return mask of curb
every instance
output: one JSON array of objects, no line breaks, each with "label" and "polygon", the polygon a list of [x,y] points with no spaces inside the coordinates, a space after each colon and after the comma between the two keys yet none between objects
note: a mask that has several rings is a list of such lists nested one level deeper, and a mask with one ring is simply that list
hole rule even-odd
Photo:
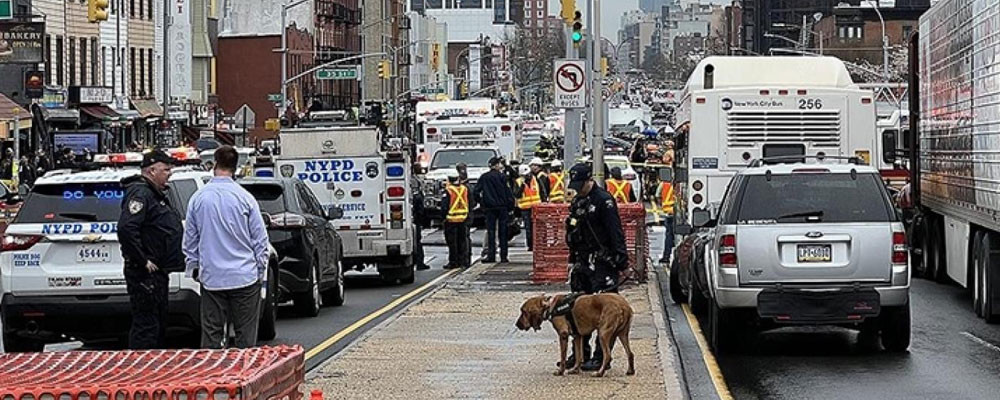
[{"label": "curb", "polygon": [[[675,343],[668,343],[669,332],[666,320],[666,310],[662,302],[663,296],[658,273],[652,273],[652,284],[647,283],[647,294],[650,300],[650,306],[654,319],[654,324],[657,330],[657,347],[659,351],[659,357],[661,364],[661,373],[666,392],[668,398],[689,398],[688,392],[683,379],[683,367],[680,362]],[[668,366],[673,372],[672,376],[667,371]],[[668,348],[674,350],[668,352]]]}]

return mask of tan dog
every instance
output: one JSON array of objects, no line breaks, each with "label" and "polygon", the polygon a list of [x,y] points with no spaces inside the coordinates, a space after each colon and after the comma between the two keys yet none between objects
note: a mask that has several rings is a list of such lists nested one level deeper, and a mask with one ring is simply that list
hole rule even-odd
[{"label": "tan dog", "polygon": [[[571,325],[566,316],[549,316],[556,305],[565,295],[558,295],[548,297],[543,295],[530,298],[523,303],[520,316],[516,323],[518,329],[526,331],[530,329],[539,330],[543,322],[548,318],[559,337],[560,351],[559,369],[553,374],[560,377],[566,370],[567,347],[569,338],[572,333],[575,353],[580,356],[583,352],[583,339],[596,330],[598,333],[603,354],[602,367],[592,376],[603,377],[610,363],[612,345],[616,339],[620,341],[626,352],[628,359],[627,375],[634,375],[634,356],[630,348],[629,335],[633,311],[628,303],[622,296],[612,293],[597,294],[580,296],[573,305],[571,313],[578,332],[573,333]],[[568,373],[573,374],[579,373],[584,357],[577,357],[573,367]]]}]

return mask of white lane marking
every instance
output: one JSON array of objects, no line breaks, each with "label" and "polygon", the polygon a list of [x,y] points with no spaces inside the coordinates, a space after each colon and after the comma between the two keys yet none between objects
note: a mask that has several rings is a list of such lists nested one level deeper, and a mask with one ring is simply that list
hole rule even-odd
[{"label": "white lane marking", "polygon": [[1000,347],[973,334],[965,331],[961,332],[961,334],[966,337],[975,342],[982,345],[987,348],[996,352],[1000,352]]}]

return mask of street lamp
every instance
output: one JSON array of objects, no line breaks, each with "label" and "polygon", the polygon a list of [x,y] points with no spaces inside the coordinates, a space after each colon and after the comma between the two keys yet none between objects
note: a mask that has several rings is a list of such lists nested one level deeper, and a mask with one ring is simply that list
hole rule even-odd
[{"label": "street lamp", "polygon": [[[870,0],[862,0],[862,4],[867,4],[873,8],[880,20],[881,26],[883,58],[883,73],[885,81],[889,81],[888,50],[888,39],[886,33],[885,21],[880,11],[878,4]],[[848,9],[853,8],[850,4],[841,2],[834,8],[841,9]]]}]

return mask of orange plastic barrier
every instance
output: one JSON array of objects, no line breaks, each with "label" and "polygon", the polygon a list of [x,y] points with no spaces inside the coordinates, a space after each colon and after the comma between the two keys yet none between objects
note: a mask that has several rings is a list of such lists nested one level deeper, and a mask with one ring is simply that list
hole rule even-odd
[{"label": "orange plastic barrier", "polygon": [[[567,267],[569,256],[569,250],[565,240],[566,236],[565,221],[569,214],[569,204],[560,204],[542,203],[534,207],[532,215],[533,227],[533,263],[532,282],[539,283],[565,282],[568,277]],[[633,204],[619,204],[618,209],[626,239],[626,244],[629,255],[629,268],[621,274],[624,276],[634,275],[644,283],[647,269],[649,244],[645,224],[646,213],[642,203]]]},{"label": "orange plastic barrier", "polygon": [[245,349],[209,350],[90,351],[43,353],[0,354],[0,400],[79,400],[127,400],[264,399],[295,400],[303,398],[300,388],[304,383],[304,352],[300,346],[280,346]]}]

